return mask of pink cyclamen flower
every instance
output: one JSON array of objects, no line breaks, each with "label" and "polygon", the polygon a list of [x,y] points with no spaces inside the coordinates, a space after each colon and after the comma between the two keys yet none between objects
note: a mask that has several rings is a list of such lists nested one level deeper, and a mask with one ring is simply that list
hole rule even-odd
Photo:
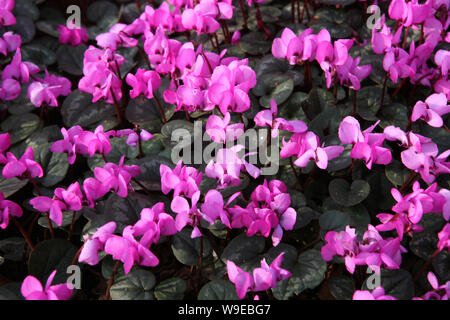
[{"label": "pink cyclamen flower", "polygon": [[115,52],[118,46],[123,47],[135,47],[139,40],[132,38],[126,33],[126,29],[128,25],[120,23],[117,23],[111,27],[108,32],[100,34],[96,37],[97,45],[104,48],[109,48]]},{"label": "pink cyclamen flower", "polygon": [[14,8],[14,0],[0,0],[0,27],[12,25],[16,24],[16,19],[12,13],[12,11]]},{"label": "pink cyclamen flower", "polygon": [[367,168],[371,169],[373,164],[390,164],[392,157],[390,150],[381,146],[385,138],[384,134],[376,133],[371,133],[378,124],[379,121],[362,132],[361,131],[359,122],[355,118],[348,116],[344,118],[339,127],[339,137],[343,144],[354,144],[351,153],[351,157],[355,159],[363,159]]},{"label": "pink cyclamen flower", "polygon": [[39,177],[43,177],[43,171],[41,167],[34,159],[34,153],[33,148],[29,147],[22,156],[19,160],[11,153],[7,151],[6,158],[6,164],[3,169],[2,174],[6,179],[10,179],[14,177],[25,178],[31,177],[32,178]]},{"label": "pink cyclamen flower", "polygon": [[419,119],[426,121],[430,126],[435,127],[442,127],[443,123],[442,116],[450,112],[450,105],[447,104],[447,99],[444,93],[436,93],[429,96],[425,101],[426,102],[418,101],[414,106],[411,117],[411,121],[415,122]]},{"label": "pink cyclamen flower", "polygon": [[142,94],[149,99],[153,99],[153,92],[160,87],[161,83],[161,79],[158,73],[154,71],[151,71],[140,68],[139,67],[135,75],[129,73],[126,78],[127,84],[134,88],[130,92],[130,97],[134,98],[139,95]]},{"label": "pink cyclamen flower", "polygon": [[193,195],[191,201],[192,205],[190,206],[188,202],[185,198],[178,196],[174,197],[171,203],[171,210],[177,214],[175,221],[175,224],[177,231],[181,231],[187,224],[193,226],[193,230],[191,234],[191,238],[194,238],[202,236],[202,234],[199,228],[200,220],[201,216],[200,212],[197,207],[197,205],[200,195],[200,191],[196,191]]},{"label": "pink cyclamen flower", "polygon": [[277,282],[288,278],[292,275],[288,270],[281,268],[282,259],[285,253],[283,252],[276,257],[270,265],[268,265],[265,259],[262,259],[260,268],[255,268],[251,274],[248,272],[244,271],[231,260],[227,260],[227,271],[229,280],[235,284],[237,294],[240,299],[243,299],[248,291],[265,291],[271,288],[277,288]]},{"label": "pink cyclamen flower", "polygon": [[69,211],[70,210],[75,211],[79,211],[82,209],[83,195],[80,188],[79,182],[76,182],[72,184],[66,189],[62,188],[56,188],[54,192],[55,197],[58,199],[62,200],[66,205]]},{"label": "pink cyclamen flower", "polygon": [[234,45],[234,46],[239,44],[241,37],[241,32],[240,34],[239,30],[235,30],[237,31],[234,31],[231,39],[231,44]]},{"label": "pink cyclamen flower", "polygon": [[138,242],[133,235],[133,226],[127,226],[123,231],[122,236],[112,235],[106,241],[104,249],[106,253],[112,255],[113,259],[123,262],[125,274],[128,274],[134,264],[153,267],[159,264],[159,259],[148,249],[149,241],[144,235]]},{"label": "pink cyclamen flower", "polygon": [[450,250],[450,223],[447,223],[443,228],[438,234],[439,241],[437,246],[439,250],[443,250],[447,248],[447,250]]},{"label": "pink cyclamen flower", "polygon": [[29,62],[22,62],[21,48],[18,48],[11,62],[3,69],[2,76],[2,80],[4,81],[8,79],[13,79],[18,81],[23,84],[29,82],[30,76],[40,71],[39,67],[33,63]]},{"label": "pink cyclamen flower", "polygon": [[87,29],[81,26],[77,27],[73,21],[72,22],[70,26],[60,25],[57,26],[57,30],[60,34],[59,38],[59,42],[62,43],[67,44],[71,46],[77,46],[88,41],[89,37],[88,36]]},{"label": "pink cyclamen flower", "polygon": [[157,243],[161,235],[166,236],[173,235],[177,233],[176,225],[175,221],[172,216],[164,212],[164,203],[158,202],[151,208],[145,208],[141,211],[140,215],[140,219],[134,224],[132,229],[134,237],[142,236],[148,239],[149,243]]},{"label": "pink cyclamen flower", "polygon": [[297,158],[294,163],[297,166],[302,168],[307,166],[310,160],[313,160],[320,169],[326,169],[329,161],[339,156],[343,152],[344,148],[343,146],[330,146],[324,147],[324,144],[320,145],[319,137],[314,133],[310,131],[306,131],[308,132],[294,133],[287,143],[283,138],[283,146],[280,152],[281,158],[287,158],[295,155]]},{"label": "pink cyclamen flower", "polygon": [[355,259],[358,253],[357,237],[356,233],[354,229],[348,226],[347,225],[345,231],[335,232],[337,231],[329,231],[325,236],[325,240],[328,243],[321,248],[321,252],[322,256],[325,261],[331,261],[335,255],[341,256],[345,258],[345,264],[348,271],[353,274],[356,266],[360,262]]},{"label": "pink cyclamen flower", "polygon": [[444,284],[440,286],[437,278],[434,273],[430,271],[427,275],[427,279],[433,290],[428,292],[423,295],[423,299],[422,297],[415,297],[411,300],[448,300],[450,297],[450,281],[448,281]]},{"label": "pink cyclamen flower", "polygon": [[139,166],[135,165],[130,166],[124,165],[125,156],[123,155],[119,161],[119,165],[109,162],[105,164],[103,168],[97,166],[94,171],[95,178],[103,184],[107,188],[114,191],[118,196],[125,198],[128,194],[128,189],[132,189],[130,184],[131,178],[135,177],[141,173],[141,170]]},{"label": "pink cyclamen flower", "polygon": [[116,228],[116,223],[112,221],[108,223],[97,229],[97,230],[90,238],[87,234],[83,237],[85,242],[81,251],[78,261],[87,263],[90,265],[94,265],[98,264],[99,260],[98,254],[100,251],[104,251],[106,241],[112,236],[114,231]]},{"label": "pink cyclamen flower", "polygon": [[6,164],[7,162],[7,158],[2,154],[7,150],[8,150],[11,144],[10,134],[8,133],[3,133],[5,134],[0,134],[0,164]]},{"label": "pink cyclamen flower", "polygon": [[78,140],[77,137],[84,131],[81,126],[76,125],[68,130],[64,128],[61,128],[61,132],[63,136],[63,140],[58,140],[53,143],[49,151],[56,152],[67,153],[68,159],[69,164],[74,164],[76,159],[76,155],[80,152],[79,147],[77,147]]},{"label": "pink cyclamen flower", "polygon": [[140,129],[139,135],[137,134],[135,130],[129,129],[122,129],[124,130],[120,130],[116,131],[116,137],[127,137],[126,143],[130,146],[136,147],[139,140],[146,141],[154,138],[154,136],[147,131],[143,129]]},{"label": "pink cyclamen flower", "polygon": [[17,49],[21,47],[22,41],[21,36],[17,34],[15,34],[11,31],[9,31],[4,33],[2,37],[0,37],[0,52],[6,56],[8,52],[13,52],[17,50]]},{"label": "pink cyclamen flower", "polygon": [[23,212],[21,207],[17,204],[14,202],[9,200],[5,200],[4,194],[0,191],[0,228],[4,229],[8,226],[9,222],[9,217],[12,216],[17,217],[21,217]]},{"label": "pink cyclamen flower", "polygon": [[35,209],[40,212],[45,213],[49,213],[50,220],[54,221],[58,226],[62,226],[63,216],[63,211],[66,211],[68,209],[65,203],[58,199],[54,199],[44,196],[39,196],[30,200],[29,202],[33,207]]},{"label": "pink cyclamen flower", "polygon": [[74,136],[76,147],[77,152],[83,154],[87,154],[91,157],[96,153],[105,155],[111,152],[111,146],[110,137],[115,135],[115,132],[111,130],[106,132],[103,131],[103,126],[99,125],[94,132],[86,131],[81,132],[77,135]]},{"label": "pink cyclamen flower", "polygon": [[385,291],[383,287],[382,288],[381,286],[376,288],[371,292],[364,290],[356,290],[353,295],[353,300],[396,300],[398,299],[392,296],[386,295],[385,296]]},{"label": "pink cyclamen flower", "polygon": [[50,275],[46,283],[45,289],[43,287],[39,280],[33,276],[27,276],[24,280],[21,287],[21,292],[26,300],[69,300],[72,295],[73,289],[70,289],[67,283],[52,285],[51,284],[55,276],[57,271],[55,269]]},{"label": "pink cyclamen flower", "polygon": [[168,194],[172,190],[174,190],[174,197],[181,195],[183,195],[191,199],[195,193],[199,190],[197,186],[201,183],[203,174],[193,167],[183,166],[182,164],[182,160],[179,160],[176,167],[172,171],[172,169],[165,165],[160,165],[161,189],[164,194]]},{"label": "pink cyclamen flower", "polygon": [[207,121],[206,126],[206,131],[211,138],[211,140],[217,143],[224,143],[227,141],[233,141],[240,137],[244,132],[244,124],[240,123],[230,124],[230,120],[231,118],[230,113],[227,112],[223,119],[218,116],[214,115],[210,115]]},{"label": "pink cyclamen flower", "polygon": [[217,188],[220,189],[230,186],[239,185],[241,181],[239,176],[241,171],[246,171],[255,179],[261,174],[261,170],[252,164],[244,160],[245,154],[242,158],[237,154],[245,147],[241,145],[236,145],[230,148],[218,150],[216,154],[216,161],[211,160],[205,168],[205,174],[209,177],[217,180],[218,184]]},{"label": "pink cyclamen flower", "polygon": [[44,105],[57,107],[58,105],[57,97],[61,95],[66,96],[71,92],[71,83],[68,79],[64,77],[60,77],[53,75],[49,75],[47,70],[44,70],[46,74],[44,79],[37,79],[37,81],[33,81],[28,87],[27,93],[30,100],[36,107],[40,107],[43,103]]},{"label": "pink cyclamen flower", "polygon": [[14,79],[7,79],[3,80],[0,86],[0,100],[7,101],[13,100],[17,98],[20,94],[21,90],[21,86],[20,82]]},{"label": "pink cyclamen flower", "polygon": [[307,126],[303,121],[299,120],[294,120],[288,121],[280,117],[275,118],[278,112],[277,105],[275,99],[271,99],[270,103],[271,107],[270,110],[264,110],[257,113],[254,118],[255,124],[262,127],[268,126],[272,128],[271,133],[272,138],[276,138],[278,135],[278,130],[284,130],[296,133],[301,133],[307,131]]}]

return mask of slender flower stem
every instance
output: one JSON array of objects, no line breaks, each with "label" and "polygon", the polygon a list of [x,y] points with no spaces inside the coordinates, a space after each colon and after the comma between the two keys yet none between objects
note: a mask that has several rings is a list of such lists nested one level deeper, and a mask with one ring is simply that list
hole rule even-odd
[{"label": "slender flower stem", "polygon": [[212,36],[209,34],[208,33],[209,40],[212,47],[212,50],[217,50],[217,49],[212,39]]},{"label": "slender flower stem", "polygon": [[69,232],[68,235],[67,240],[70,240],[72,235],[75,221],[75,218],[76,212],[73,212],[72,215],[72,219]]},{"label": "slender flower stem", "polygon": [[300,8],[300,0],[297,0],[297,13],[298,23],[301,23],[303,19],[303,15],[304,11],[305,8],[303,7],[301,11]]},{"label": "slender flower stem", "polygon": [[413,280],[414,282],[418,280],[419,278],[427,268],[430,264],[432,261],[437,255],[441,250],[439,249],[438,248],[426,262],[422,267],[418,273],[415,276]]},{"label": "slender flower stem", "polygon": [[17,220],[16,220],[14,216],[11,216],[11,219],[15,224],[21,233],[25,240],[27,244],[30,248],[32,250],[34,250],[34,246],[28,235]]},{"label": "slender flower stem", "polygon": [[50,221],[50,216],[48,212],[44,213],[46,214],[47,221],[49,228],[50,233],[53,240],[55,238],[54,233],[54,232],[51,220]]},{"label": "slender flower stem", "polygon": [[[146,63],[148,68],[151,69],[151,65],[147,54],[146,54],[144,50],[141,46],[137,45],[138,50],[140,54],[144,59]],[[189,41],[190,41],[189,37],[188,40]]]},{"label": "slender flower stem", "polygon": [[400,90],[404,85],[406,82],[408,78],[404,78],[400,84],[396,89],[393,94],[392,93],[391,99],[394,99],[396,95],[397,95]]},{"label": "slender flower stem", "polygon": [[120,124],[122,123],[122,119],[120,107],[114,93],[112,89],[110,87],[110,92],[111,92],[115,108],[118,122]]},{"label": "slender flower stem", "polygon": [[404,194],[405,190],[409,185],[415,178],[417,175],[417,173],[413,171],[412,170],[400,188],[399,191],[402,194]]},{"label": "slender flower stem", "polygon": [[406,29],[404,40],[402,45],[402,49],[405,49],[408,36],[410,26],[409,28],[409,25]]},{"label": "slender flower stem", "polygon": [[308,21],[309,22],[311,18],[310,19],[310,15],[308,7],[308,0],[303,0],[304,4],[304,5],[306,8],[307,17]]},{"label": "slender flower stem", "polygon": [[291,23],[294,24],[295,22],[295,0],[291,0]]},{"label": "slender flower stem", "polygon": [[311,90],[312,86],[311,66],[309,61],[306,61],[304,66],[306,77],[306,90],[309,92]]},{"label": "slender flower stem", "polygon": [[201,54],[202,56],[205,60],[206,61],[211,74],[213,73],[213,69],[209,61],[209,59],[208,59],[203,51],[201,51]]},{"label": "slender flower stem", "polygon": [[238,0],[240,8],[244,23],[244,26],[247,30],[248,28],[248,26],[247,19],[243,3],[243,0]]},{"label": "slender flower stem", "polygon": [[423,43],[424,37],[424,22],[422,22],[421,25],[421,33],[419,41],[419,46]]},{"label": "slender flower stem", "polygon": [[39,196],[42,196],[42,193],[40,191],[39,186],[38,188],[37,184],[34,179],[30,176],[28,176],[29,181],[30,180],[34,187],[36,191]]},{"label": "slender flower stem", "polygon": [[357,90],[354,90],[353,88],[353,109],[352,114],[355,115],[357,114]]},{"label": "slender flower stem", "polygon": [[153,96],[153,97],[155,100],[157,104],[163,120],[164,124],[168,123],[166,118],[161,104],[157,96],[156,95],[155,93]]},{"label": "slender flower stem", "polygon": [[242,113],[239,113],[240,119],[242,123],[244,126],[244,132],[246,128],[245,127],[245,123]]},{"label": "slender flower stem", "polygon": [[70,264],[74,265],[76,264],[79,257],[83,248],[84,248],[84,243],[78,250],[75,255],[73,261],[72,259],[72,263]]},{"label": "slender flower stem", "polygon": [[138,11],[140,14],[142,11],[142,10],[139,0],[135,0],[135,4]]},{"label": "slender flower stem", "polygon": [[383,108],[384,104],[384,100],[385,94],[387,83],[388,78],[387,74],[386,74],[383,85],[381,98],[380,105],[380,111]]},{"label": "slender flower stem", "polygon": [[105,297],[106,300],[110,300],[110,290],[114,281],[115,274],[116,274],[120,265],[120,261],[117,261],[113,269],[109,280],[107,285]]}]

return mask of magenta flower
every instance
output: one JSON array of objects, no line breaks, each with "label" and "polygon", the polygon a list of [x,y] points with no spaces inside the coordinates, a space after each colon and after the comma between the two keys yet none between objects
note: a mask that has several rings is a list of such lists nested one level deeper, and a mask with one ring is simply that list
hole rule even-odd
[{"label": "magenta flower", "polygon": [[198,172],[195,168],[182,165],[182,160],[180,160],[177,165],[173,170],[165,165],[160,165],[161,185],[161,189],[164,194],[168,194],[172,190],[174,190],[174,197],[181,195],[183,195],[191,199],[195,193],[199,190],[198,187],[202,180],[203,172]]},{"label": "magenta flower", "polygon": [[80,186],[78,182],[76,182],[72,184],[66,190],[62,188],[56,188],[54,192],[55,197],[58,199],[63,200],[66,205],[68,209],[74,211],[78,211],[82,209],[83,195],[81,191]]},{"label": "magenta flower", "polygon": [[122,129],[124,130],[119,130],[115,132],[116,137],[127,137],[126,143],[130,146],[136,147],[137,144],[139,140],[146,141],[154,138],[154,136],[147,131],[143,129],[140,129],[139,135],[137,134],[135,130],[129,129]]},{"label": "magenta flower", "polygon": [[131,178],[135,177],[141,173],[140,167],[136,165],[128,166],[123,164],[125,157],[124,154],[121,158],[118,167],[116,164],[109,162],[105,164],[103,168],[97,166],[94,171],[95,178],[103,184],[107,189],[112,190],[119,196],[125,198],[128,194],[128,189],[132,189],[130,182]]},{"label": "magenta flower", "polygon": [[[260,169],[244,160],[243,158],[239,157],[238,152],[244,148],[242,145],[236,145],[227,149],[219,149],[216,154],[216,161],[211,160],[205,168],[205,174],[209,177],[217,180],[218,184],[217,188],[220,189],[230,186],[240,185],[240,180],[239,176],[241,171],[246,171],[255,179],[260,175],[261,171]],[[247,153],[244,157],[248,155]]]},{"label": "magenta flower", "polygon": [[117,23],[109,29],[109,32],[100,34],[96,37],[97,45],[104,48],[109,48],[115,52],[118,46],[123,47],[135,47],[139,40],[132,38],[127,35],[126,30],[127,24]]},{"label": "magenta flower", "polygon": [[14,0],[0,0],[0,27],[12,25],[16,24],[16,19],[12,13],[11,11],[14,9]]},{"label": "magenta flower", "polygon": [[55,141],[51,146],[50,151],[55,152],[68,153],[68,160],[69,164],[74,164],[76,159],[76,154],[80,152],[79,147],[76,146],[78,141],[77,137],[84,132],[81,126],[74,126],[68,130],[64,128],[61,128],[61,132],[63,136],[62,140]]},{"label": "magenta flower", "polygon": [[23,212],[21,207],[17,204],[14,202],[9,200],[5,200],[4,194],[0,191],[0,228],[4,229],[8,226],[9,222],[9,217],[12,216],[17,217],[21,217]]},{"label": "magenta flower", "polygon": [[95,203],[93,202],[103,197],[110,189],[99,181],[94,178],[87,178],[83,183],[83,190],[86,197],[85,199],[89,207],[94,207]]},{"label": "magenta flower", "polygon": [[439,241],[437,247],[441,251],[447,248],[448,251],[450,248],[450,223],[447,223],[443,228],[438,234]]},{"label": "magenta flower", "polygon": [[231,44],[234,46],[238,45],[240,41],[241,37],[241,34],[239,30],[235,30],[237,31],[234,31],[231,39]]},{"label": "magenta flower", "polygon": [[335,255],[342,256],[345,260],[345,264],[348,271],[353,274],[357,264],[362,264],[362,262],[355,259],[358,253],[358,249],[357,240],[355,230],[347,226],[345,231],[335,232],[337,231],[329,231],[325,236],[326,245],[321,248],[321,252],[322,256],[325,261],[331,261]]},{"label": "magenta flower", "polygon": [[435,127],[442,127],[443,123],[442,116],[450,112],[450,105],[447,104],[447,99],[444,93],[436,94],[436,93],[429,96],[425,101],[426,102],[418,101],[414,106],[411,117],[411,121],[415,122],[419,119],[426,121],[430,126]]},{"label": "magenta flower", "polygon": [[264,110],[257,113],[254,118],[255,124],[262,127],[268,126],[272,128],[271,133],[272,138],[276,138],[278,135],[278,130],[284,130],[296,133],[301,133],[307,131],[307,126],[303,121],[299,120],[294,120],[288,121],[280,117],[276,118],[277,112],[277,105],[275,100],[271,99],[270,104],[271,106],[270,110]]},{"label": "magenta flower", "polygon": [[59,42],[62,43],[67,44],[71,46],[77,46],[88,41],[88,34],[86,28],[79,26],[81,27],[75,27],[77,26],[73,23],[68,27],[64,25],[58,25],[57,29],[60,35],[59,38]]},{"label": "magenta flower", "polygon": [[49,75],[47,70],[45,70],[46,75],[44,79],[38,79],[30,84],[27,92],[30,100],[36,107],[40,107],[43,103],[44,105],[57,107],[58,105],[57,97],[61,95],[66,96],[71,92],[71,83],[68,79],[64,77],[60,77],[53,75]]},{"label": "magenta flower", "polygon": [[448,300],[450,296],[450,281],[448,281],[444,284],[440,286],[437,278],[434,274],[434,273],[430,271],[427,275],[427,278],[429,283],[433,289],[433,290],[428,292],[423,295],[423,299],[422,297],[415,297],[411,300]]},{"label": "magenta flower", "polygon": [[171,210],[177,214],[175,221],[176,230],[180,231],[187,225],[193,226],[193,230],[191,234],[191,238],[194,238],[202,236],[199,226],[201,215],[197,207],[197,203],[199,199],[200,195],[200,191],[196,191],[192,196],[191,203],[192,203],[191,207],[188,202],[185,198],[178,196],[174,197],[171,203]]},{"label": "magenta flower", "polygon": [[123,231],[123,236],[111,235],[106,241],[104,250],[113,257],[114,260],[118,260],[124,263],[124,270],[125,274],[128,274],[134,264],[153,267],[159,264],[158,258],[146,247],[148,243],[144,236],[139,242],[134,238],[133,233],[132,226],[127,226]]},{"label": "magenta flower", "polygon": [[240,137],[244,132],[244,123],[229,124],[231,116],[227,111],[223,119],[218,116],[214,115],[209,115],[206,125],[206,131],[211,138],[211,140],[217,143],[224,143],[227,141],[233,141]]},{"label": "magenta flower", "polygon": [[63,213],[61,212],[68,210],[66,204],[62,201],[58,199],[52,199],[48,197],[44,196],[39,196],[30,200],[29,202],[33,207],[36,210],[43,213],[49,213],[49,218],[53,221],[59,226],[61,226],[63,218]]},{"label": "magenta flower", "polygon": [[21,90],[21,86],[19,82],[17,80],[13,79],[6,79],[4,80],[3,80],[0,86],[0,100],[7,101],[13,100],[17,98],[20,94]]},{"label": "magenta flower", "polygon": [[158,73],[154,71],[150,71],[140,68],[139,67],[135,75],[129,73],[126,78],[126,83],[134,89],[130,91],[130,97],[134,98],[139,95],[142,94],[149,99],[153,99],[153,92],[160,87],[161,83],[161,79]]},{"label": "magenta flower", "polygon": [[18,48],[10,64],[9,64],[3,69],[2,76],[2,80],[4,81],[8,79],[13,79],[18,81],[23,84],[29,82],[30,76],[40,71],[39,67],[34,64],[30,62],[22,62],[21,50],[22,49]]},{"label": "magenta flower", "polygon": [[234,60],[228,66],[222,65],[215,68],[211,77],[211,82],[209,87],[207,96],[211,103],[218,106],[223,115],[228,111],[239,112],[243,112],[249,109],[250,105],[250,100],[248,94],[249,90],[256,85],[256,73],[247,64],[242,61]]},{"label": "magenta flower", "polygon": [[151,208],[145,208],[141,211],[140,215],[140,219],[134,224],[133,228],[133,236],[142,236],[149,241],[149,246],[152,242],[156,244],[158,242],[160,235],[165,236],[173,235],[177,233],[176,225],[175,221],[172,216],[164,212],[164,203],[158,202]]},{"label": "magenta flower", "polygon": [[375,288],[372,292],[370,292],[366,290],[356,290],[353,295],[353,300],[397,300],[394,296],[385,295],[385,291],[383,287],[379,287]]},{"label": "magenta flower", "polygon": [[414,76],[415,71],[410,65],[410,55],[406,51],[401,48],[392,48],[387,50],[383,60],[383,68],[388,74],[391,80],[396,83],[399,78],[401,79]]},{"label": "magenta flower", "polygon": [[7,151],[6,158],[6,164],[3,169],[2,174],[6,179],[10,179],[14,177],[18,177],[22,179],[30,177],[32,178],[39,177],[43,177],[43,171],[41,167],[34,159],[34,153],[33,148],[29,147],[22,156],[19,160],[11,153]]},{"label": "magenta flower", "polygon": [[112,221],[108,223],[97,229],[97,231],[90,237],[86,235],[84,237],[85,242],[81,251],[78,261],[87,263],[90,265],[94,265],[98,264],[99,260],[98,254],[100,251],[104,251],[106,241],[112,236],[114,231],[116,228],[116,223]]},{"label": "magenta flower", "polygon": [[313,160],[320,169],[326,169],[329,161],[339,156],[343,152],[344,148],[343,146],[331,146],[325,147],[320,145],[319,137],[311,131],[299,133],[293,134],[287,143],[283,138],[283,146],[280,152],[281,158],[287,158],[295,155],[297,158],[294,163],[297,167],[306,167],[309,161]]},{"label": "magenta flower", "polygon": [[231,229],[230,216],[228,212],[228,208],[231,203],[240,195],[240,191],[230,196],[226,204],[224,206],[224,200],[222,194],[216,190],[213,189],[208,191],[208,192],[205,196],[204,202],[201,207],[202,218],[207,221],[212,225],[219,218],[224,225]]},{"label": "magenta flower", "polygon": [[21,292],[26,300],[69,300],[72,295],[73,290],[69,288],[68,284],[64,283],[56,285],[51,285],[52,282],[56,274],[56,269],[50,275],[46,283],[45,289],[43,288],[39,280],[32,276],[27,276],[24,280],[21,287]]},{"label": "magenta flower", "polygon": [[441,75],[443,77],[447,77],[449,69],[450,69],[450,51],[441,49],[437,51],[434,57],[434,62],[435,60],[436,65],[440,67]]},{"label": "magenta flower", "polygon": [[2,154],[7,150],[8,150],[11,144],[10,134],[8,133],[3,133],[5,134],[0,134],[0,164],[6,164],[7,162],[7,158]]},{"label": "magenta flower", "polygon": [[360,85],[361,80],[365,79],[371,72],[371,65],[367,65],[359,66],[360,56],[354,59],[349,55],[346,61],[342,66],[336,66],[337,76],[339,80],[341,85],[344,85],[350,88],[355,90],[359,90],[361,86]]},{"label": "magenta flower", "polygon": [[231,282],[235,284],[237,294],[240,299],[243,299],[248,291],[258,292],[259,291],[265,291],[271,288],[276,288],[277,282],[288,278],[292,275],[288,270],[281,268],[282,259],[285,253],[283,252],[277,256],[269,266],[264,258],[261,262],[261,267],[254,269],[252,274],[244,271],[240,268],[231,260],[227,260],[227,267],[228,277]]},{"label": "magenta flower", "polygon": [[4,33],[2,37],[0,37],[0,52],[6,56],[8,52],[13,52],[17,50],[17,49],[21,47],[22,41],[21,36],[13,33],[12,31],[9,31]]},{"label": "magenta flower", "polygon": [[115,135],[115,132],[111,130],[106,132],[103,131],[103,126],[99,125],[94,132],[86,131],[81,132],[77,135],[74,136],[75,144],[77,153],[88,154],[91,158],[97,151],[97,153],[105,155],[111,152],[111,148],[110,137]]},{"label": "magenta flower", "polygon": [[362,132],[361,132],[359,123],[354,117],[348,116],[344,118],[339,127],[339,137],[343,144],[354,144],[351,153],[351,157],[355,159],[363,159],[367,168],[371,169],[373,164],[388,164],[392,161],[392,156],[389,149],[381,147],[385,138],[384,134],[375,133],[371,133],[376,126],[378,125],[379,121]]}]

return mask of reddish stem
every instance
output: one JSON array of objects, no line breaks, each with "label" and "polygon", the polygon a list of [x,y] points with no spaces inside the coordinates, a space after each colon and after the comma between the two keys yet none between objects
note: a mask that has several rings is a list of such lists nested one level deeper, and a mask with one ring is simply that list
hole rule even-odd
[{"label": "reddish stem", "polygon": [[34,250],[34,246],[32,242],[29,237],[20,224],[15,218],[14,216],[11,216],[11,219],[15,224],[21,233],[25,240],[27,244],[30,248],[32,250]]}]

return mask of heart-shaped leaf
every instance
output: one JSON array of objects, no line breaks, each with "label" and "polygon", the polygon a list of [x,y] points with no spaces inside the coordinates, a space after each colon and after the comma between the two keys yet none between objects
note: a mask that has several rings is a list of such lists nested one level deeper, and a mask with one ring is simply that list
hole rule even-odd
[{"label": "heart-shaped leaf", "polygon": [[165,280],[156,286],[154,290],[154,294],[157,300],[182,300],[187,287],[185,281],[179,278],[172,278]]},{"label": "heart-shaped leaf", "polygon": [[133,270],[128,274],[118,278],[110,288],[110,293],[112,300],[153,300],[154,296],[152,290],[155,284],[155,277],[152,272],[145,270],[137,269]]},{"label": "heart-shaped leaf", "polygon": [[343,179],[333,179],[329,185],[329,189],[330,195],[336,203],[346,206],[353,206],[361,202],[366,199],[370,192],[370,185],[366,181],[362,180],[354,180],[350,186],[347,181]]}]

